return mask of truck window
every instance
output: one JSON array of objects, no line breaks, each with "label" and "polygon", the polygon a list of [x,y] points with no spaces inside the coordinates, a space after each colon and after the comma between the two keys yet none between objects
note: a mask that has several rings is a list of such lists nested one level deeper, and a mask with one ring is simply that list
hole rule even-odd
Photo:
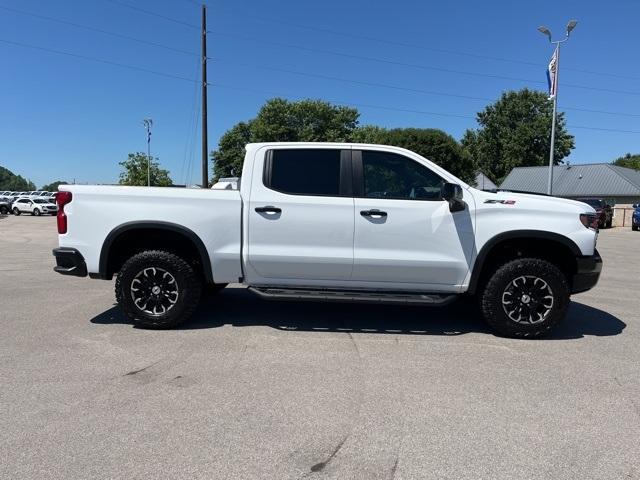
[{"label": "truck window", "polygon": [[363,150],[362,155],[364,186],[364,196],[370,198],[441,201],[441,189],[443,182],[442,178],[424,166],[406,157],[393,153]]},{"label": "truck window", "polygon": [[287,194],[309,195],[340,196],[340,162],[341,154],[340,150],[326,149],[283,149],[271,151],[270,168],[270,174],[265,175],[267,187]]}]

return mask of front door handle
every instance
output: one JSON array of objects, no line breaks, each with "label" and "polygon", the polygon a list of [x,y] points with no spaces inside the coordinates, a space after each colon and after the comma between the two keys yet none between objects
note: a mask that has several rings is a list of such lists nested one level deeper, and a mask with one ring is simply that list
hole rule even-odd
[{"label": "front door handle", "polygon": [[377,209],[372,209],[370,210],[363,210],[359,213],[364,217],[381,218],[387,216],[387,212],[382,211]]},{"label": "front door handle", "polygon": [[258,213],[279,214],[282,210],[280,208],[272,206],[266,206],[262,207],[256,207],[255,210]]}]

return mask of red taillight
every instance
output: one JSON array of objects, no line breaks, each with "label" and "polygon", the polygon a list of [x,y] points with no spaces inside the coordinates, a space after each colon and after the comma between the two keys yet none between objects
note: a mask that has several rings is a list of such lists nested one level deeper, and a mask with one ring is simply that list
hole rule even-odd
[{"label": "red taillight", "polygon": [[59,191],[56,197],[56,201],[58,206],[57,217],[57,226],[59,234],[63,234],[67,233],[67,217],[64,211],[64,206],[72,201],[72,193],[67,191]]}]

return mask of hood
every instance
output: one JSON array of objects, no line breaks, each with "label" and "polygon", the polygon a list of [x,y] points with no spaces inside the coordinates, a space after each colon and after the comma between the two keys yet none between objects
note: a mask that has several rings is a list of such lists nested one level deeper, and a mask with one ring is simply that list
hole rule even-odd
[{"label": "hood", "polygon": [[[490,192],[479,190],[472,188],[472,192],[477,204],[490,203],[503,203],[503,204],[529,208],[539,210],[553,210],[551,211],[563,210],[580,213],[594,213],[595,209],[587,204],[579,201],[551,196],[534,194],[510,192],[506,191]],[[504,203],[510,201],[514,203]]]}]

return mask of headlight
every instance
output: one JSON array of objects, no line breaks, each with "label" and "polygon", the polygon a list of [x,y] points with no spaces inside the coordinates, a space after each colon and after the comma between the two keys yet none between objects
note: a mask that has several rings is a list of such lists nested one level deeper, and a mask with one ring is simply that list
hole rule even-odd
[{"label": "headlight", "polygon": [[580,214],[580,219],[581,223],[586,227],[584,228],[588,228],[596,230],[598,229],[598,215],[594,213],[582,213],[584,214]]}]

